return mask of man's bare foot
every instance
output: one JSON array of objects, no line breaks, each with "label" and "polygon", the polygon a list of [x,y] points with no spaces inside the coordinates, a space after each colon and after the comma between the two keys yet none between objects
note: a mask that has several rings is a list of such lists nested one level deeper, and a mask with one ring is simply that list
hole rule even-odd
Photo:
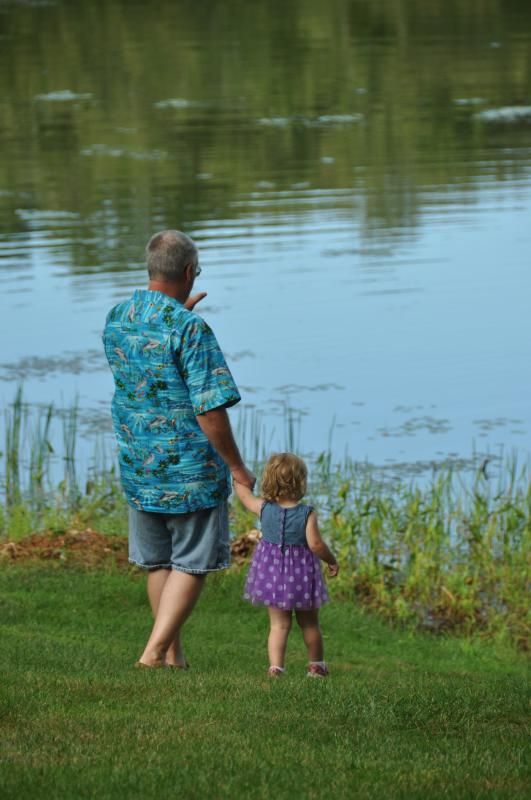
[{"label": "man's bare foot", "polygon": [[166,657],[165,661],[167,666],[175,668],[186,669],[188,668],[188,664],[184,655],[180,642],[174,642],[168,649],[166,653]]},{"label": "man's bare foot", "polygon": [[146,648],[136,663],[137,666],[154,667],[158,667],[165,666],[165,654],[164,650],[157,648],[158,649]]}]

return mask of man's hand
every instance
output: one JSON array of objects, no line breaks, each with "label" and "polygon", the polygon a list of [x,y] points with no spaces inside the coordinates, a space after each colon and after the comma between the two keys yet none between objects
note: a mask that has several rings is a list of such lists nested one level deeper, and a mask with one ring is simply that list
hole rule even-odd
[{"label": "man's hand", "polygon": [[196,305],[207,296],[207,292],[199,292],[199,293],[189,296],[187,300],[185,301],[184,306],[187,310],[193,311]]},{"label": "man's hand", "polygon": [[234,481],[241,484],[247,488],[252,491],[256,483],[256,478],[252,472],[246,468],[244,464],[240,466],[231,468],[231,474]]},{"label": "man's hand", "polygon": [[245,465],[234,439],[227,412],[225,408],[220,407],[195,416],[201,429],[230,470],[233,480],[252,490],[256,482],[256,478]]}]

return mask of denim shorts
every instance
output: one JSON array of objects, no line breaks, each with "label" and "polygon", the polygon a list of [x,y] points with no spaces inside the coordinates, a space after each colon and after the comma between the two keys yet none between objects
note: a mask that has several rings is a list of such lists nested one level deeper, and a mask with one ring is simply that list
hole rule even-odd
[{"label": "denim shorts", "polygon": [[129,508],[129,561],[144,569],[155,569],[166,568],[194,574],[201,574],[224,569],[230,566],[230,553],[228,511],[228,505],[226,500],[216,507],[182,514],[168,514],[145,511]]}]

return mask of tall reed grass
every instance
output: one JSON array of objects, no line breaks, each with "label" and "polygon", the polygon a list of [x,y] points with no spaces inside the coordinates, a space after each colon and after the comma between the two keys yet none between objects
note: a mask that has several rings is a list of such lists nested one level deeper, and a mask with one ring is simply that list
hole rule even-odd
[{"label": "tall reed grass", "polygon": [[471,476],[465,477],[446,468],[421,485],[409,482],[396,482],[390,491],[373,469],[365,465],[346,463],[330,472],[327,466],[316,489],[323,509],[323,532],[337,553],[343,568],[337,587],[340,593],[351,595],[379,613],[438,632],[457,628],[467,633],[477,631],[509,637],[525,648],[530,640],[529,588],[531,543],[531,488],[528,466],[519,467],[515,456],[500,464],[497,479],[489,479],[481,467]]},{"label": "tall reed grass", "polygon": [[0,463],[0,537],[19,539],[37,530],[48,528],[59,531],[78,524],[98,522],[110,532],[125,531],[126,504],[121,492],[114,459],[109,459],[101,437],[95,437],[92,463],[83,476],[79,475],[77,452],[80,434],[79,425],[79,409],[77,400],[65,410],[56,409],[51,404],[44,407],[29,406],[24,400],[22,387],[18,387],[13,401],[4,411],[4,432],[5,444]]},{"label": "tall reed grass", "polygon": [[[440,632],[451,630],[509,637],[523,648],[530,642],[529,587],[531,540],[531,489],[529,469],[514,457],[497,464],[495,478],[478,459],[475,470],[466,473],[447,466],[435,471],[430,479],[413,480],[346,458],[335,464],[330,443],[329,450],[310,460],[310,498],[317,508],[323,533],[337,554],[342,567],[339,579],[330,585],[333,592],[353,598],[388,618]],[[65,413],[51,407],[29,410],[20,387],[5,414],[5,448],[0,479],[3,495],[0,507],[0,529],[4,537],[19,538],[38,529],[60,530],[85,523],[104,532],[126,532],[126,507],[113,459],[109,459],[102,438],[96,439],[93,463],[88,474],[80,476],[78,467],[79,411],[77,401]],[[248,408],[238,420],[237,437],[245,457],[258,474],[271,449],[275,431],[268,433],[261,412]],[[292,409],[285,408],[280,427],[284,434],[283,449],[298,451],[301,417]],[[246,532],[257,521],[233,499],[233,529],[236,534]]]}]

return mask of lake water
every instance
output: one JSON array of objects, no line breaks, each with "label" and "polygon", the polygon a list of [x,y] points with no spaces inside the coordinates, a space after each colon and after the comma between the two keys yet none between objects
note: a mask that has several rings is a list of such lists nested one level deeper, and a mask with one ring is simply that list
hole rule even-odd
[{"label": "lake water", "polygon": [[221,2],[42,1],[0,2],[0,246],[1,318],[0,397],[8,404],[20,379],[28,402],[68,406],[78,394],[84,432],[108,430],[112,384],[99,339],[107,309],[146,282],[142,251],[151,233],[163,228],[183,229],[198,242],[203,271],[196,288],[209,293],[199,310],[214,328],[242,392],[243,406],[230,412],[236,426],[260,425],[267,448],[284,445],[286,410],[291,408],[300,450],[315,453],[327,448],[378,464],[421,463],[515,449],[527,460],[531,425],[531,271],[531,7],[527,0],[412,0]]}]

